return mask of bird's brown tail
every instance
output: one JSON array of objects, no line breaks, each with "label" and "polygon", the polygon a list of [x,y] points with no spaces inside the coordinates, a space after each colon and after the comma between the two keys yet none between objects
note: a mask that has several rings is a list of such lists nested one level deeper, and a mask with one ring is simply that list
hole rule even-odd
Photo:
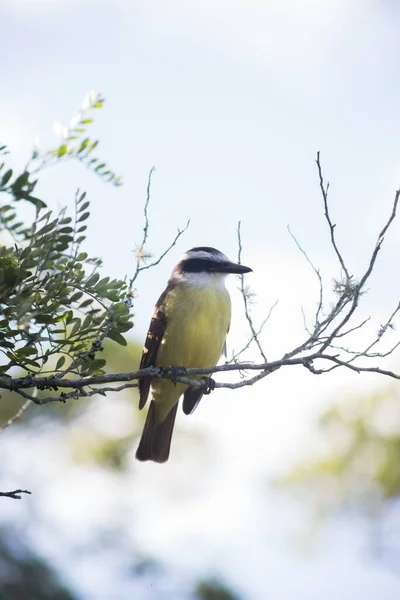
[{"label": "bird's brown tail", "polygon": [[169,456],[171,440],[178,404],[177,402],[162,423],[157,424],[155,416],[155,406],[154,401],[151,401],[144,426],[143,431],[136,454],[136,458],[141,461],[151,460],[159,463],[166,462]]}]

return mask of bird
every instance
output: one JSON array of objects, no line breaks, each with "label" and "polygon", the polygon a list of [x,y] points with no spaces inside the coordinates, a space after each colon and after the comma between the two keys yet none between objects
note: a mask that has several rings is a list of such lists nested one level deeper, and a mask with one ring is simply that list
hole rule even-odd
[{"label": "bird", "polygon": [[[140,370],[152,366],[163,368],[183,367],[188,368],[210,368],[216,365],[223,351],[231,319],[231,299],[224,283],[228,274],[244,274],[253,270],[249,267],[230,261],[225,254],[213,247],[193,247],[185,253],[174,268],[168,281],[167,286],[157,301],[146,338],[140,364]],[[165,379],[143,376],[138,379],[140,411],[145,406],[151,389],[151,399],[142,434],[136,453],[136,458],[141,461],[165,462],[169,459],[171,441],[179,400],[183,394],[182,408],[185,414],[192,414],[207,390],[205,386],[195,387]],[[202,375],[192,375],[191,378],[200,380]]]}]

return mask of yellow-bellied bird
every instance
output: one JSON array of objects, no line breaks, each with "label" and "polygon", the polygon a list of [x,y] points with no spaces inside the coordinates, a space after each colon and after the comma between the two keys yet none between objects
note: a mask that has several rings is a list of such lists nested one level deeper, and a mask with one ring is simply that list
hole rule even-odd
[{"label": "yellow-bellied bird", "polygon": [[[248,267],[231,262],[222,252],[210,247],[196,247],[185,253],[172,272],[166,288],[156,304],[145,343],[140,365],[140,369],[152,366],[162,367],[209,368],[216,365],[222,353],[231,318],[231,303],[229,294],[225,286],[225,279],[228,274],[243,274],[252,270]],[[191,414],[203,396],[205,388],[195,388],[168,380],[146,377],[139,378],[140,410],[145,406],[151,385],[152,397],[141,439],[135,457],[141,461],[150,460],[163,463],[168,460],[172,435],[179,399],[183,393],[183,410],[185,414]],[[200,375],[192,377],[200,380]]]}]

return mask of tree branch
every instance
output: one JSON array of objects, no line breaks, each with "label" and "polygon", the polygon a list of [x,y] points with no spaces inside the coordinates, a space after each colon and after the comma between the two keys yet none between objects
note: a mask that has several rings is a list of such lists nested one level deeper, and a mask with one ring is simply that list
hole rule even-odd
[{"label": "tree branch", "polygon": [[[314,361],[328,361],[357,372],[375,372],[396,379],[400,379],[400,374],[377,367],[366,367],[354,364],[353,359],[343,360],[337,355],[331,355],[320,350],[303,356],[290,357],[285,356],[279,360],[260,363],[245,362],[234,364],[225,364],[207,368],[191,368],[175,367],[164,369],[157,367],[150,367],[132,372],[97,375],[75,379],[64,379],[53,376],[45,377],[34,377],[30,376],[12,379],[7,377],[0,377],[0,388],[15,392],[38,405],[42,405],[51,402],[64,402],[69,399],[83,397],[90,397],[97,394],[104,395],[109,392],[117,392],[128,388],[137,387],[137,383],[131,383],[145,376],[170,380],[176,383],[181,383],[196,388],[208,387],[208,377],[215,373],[234,371],[261,371],[258,375],[234,383],[228,382],[215,382],[215,388],[221,388],[236,389],[253,384],[279,369],[283,367],[296,366],[303,366],[315,374],[321,374],[329,370],[323,369],[316,370],[313,366]],[[56,390],[60,388],[71,391],[57,395],[39,398],[25,391],[26,389],[43,390]],[[103,387],[110,383],[125,383],[118,387]],[[207,376],[200,379],[191,379],[193,375]],[[92,387],[96,385],[102,385],[99,389]]]},{"label": "tree branch", "polygon": [[[318,277],[319,285],[319,295],[313,328],[299,345],[285,353],[280,359],[268,362],[260,341],[259,336],[275,305],[270,310],[260,327],[254,325],[250,309],[251,291],[245,287],[242,276],[240,290],[243,298],[245,314],[251,334],[250,339],[241,351],[232,357],[234,362],[207,368],[184,368],[177,366],[166,368],[151,367],[127,373],[111,373],[89,376],[72,377],[73,366],[49,376],[30,374],[25,377],[0,376],[0,388],[13,392],[26,400],[23,408],[31,402],[40,405],[52,402],[64,402],[68,400],[120,391],[136,387],[139,377],[161,378],[197,388],[206,388],[209,384],[208,380],[213,373],[239,371],[243,378],[236,382],[215,382],[215,388],[236,389],[254,384],[283,367],[301,366],[316,376],[340,367],[349,369],[357,373],[370,372],[400,380],[400,374],[376,366],[366,366],[360,361],[373,358],[380,359],[390,355],[400,344],[396,343],[385,353],[373,351],[389,329],[394,329],[394,318],[400,311],[400,301],[385,324],[381,325],[378,332],[361,352],[336,345],[335,341],[351,334],[365,326],[369,318],[356,325],[350,323],[374,267],[385,236],[396,215],[400,194],[400,189],[396,192],[390,215],[379,233],[366,270],[358,281],[350,275],[335,238],[335,226],[331,219],[328,202],[329,184],[325,186],[319,152],[317,162],[320,189],[322,193],[325,217],[329,226],[331,242],[345,276],[344,281],[336,281],[334,289],[338,297],[334,305],[329,310],[324,310],[324,297],[321,275],[289,229],[290,234]],[[144,254],[138,260],[135,273],[130,282],[130,289],[140,271],[157,265],[175,244],[179,237],[188,227],[189,221],[184,229],[180,230],[170,246],[151,264],[139,266]],[[254,342],[264,360],[260,363],[237,361],[238,356]],[[141,252],[147,242],[149,229],[148,208],[150,200],[152,169],[149,175],[144,213],[144,225]],[[238,261],[240,264],[242,251],[241,226],[239,221],[237,232],[238,238]],[[89,351],[94,356],[106,334],[96,339]],[[38,392],[47,392],[45,397],[38,397]],[[249,377],[249,372],[258,372]]]},{"label": "tree branch", "polygon": [[3,497],[8,497],[14,499],[21,499],[21,494],[31,494],[31,492],[27,490],[18,489],[13,491],[7,492],[0,492],[0,496]]}]

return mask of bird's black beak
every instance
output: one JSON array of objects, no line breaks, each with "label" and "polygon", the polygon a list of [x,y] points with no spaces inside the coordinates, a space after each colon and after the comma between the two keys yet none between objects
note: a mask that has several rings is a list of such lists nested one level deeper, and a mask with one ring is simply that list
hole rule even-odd
[{"label": "bird's black beak", "polygon": [[244,265],[231,262],[224,262],[226,263],[221,263],[216,270],[219,272],[223,273],[236,274],[242,274],[250,272],[252,272],[252,269]]}]

